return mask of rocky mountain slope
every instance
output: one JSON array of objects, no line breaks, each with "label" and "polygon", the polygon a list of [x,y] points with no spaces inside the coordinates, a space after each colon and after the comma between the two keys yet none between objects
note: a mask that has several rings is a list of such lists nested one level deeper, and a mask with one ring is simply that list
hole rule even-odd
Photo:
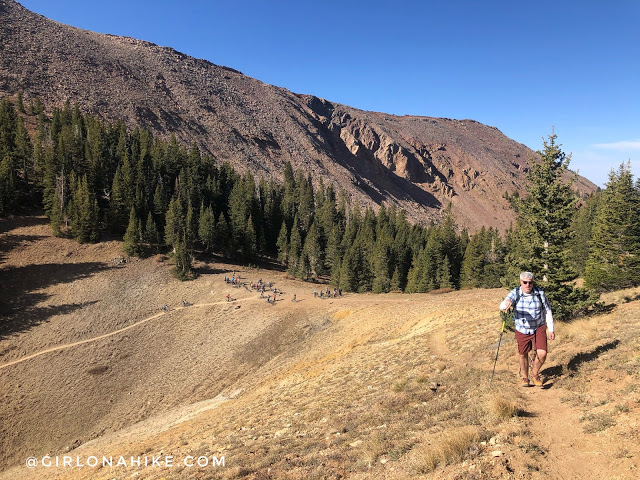
[{"label": "rocky mountain slope", "polygon": [[[483,225],[506,228],[514,217],[502,195],[507,191],[522,190],[526,182],[525,173],[535,152],[503,135],[498,129],[468,120],[393,115],[358,110],[309,95],[298,94],[250,78],[237,71],[185,55],[170,48],[131,38],[100,34],[61,24],[31,12],[12,0],[0,0],[0,95],[15,95],[22,90],[26,102],[35,96],[40,97],[46,107],[60,106],[67,100],[79,104],[82,110],[111,120],[122,119],[130,126],[143,125],[159,135],[175,134],[179,140],[189,143],[195,142],[219,161],[228,161],[238,170],[250,169],[260,176],[280,178],[285,161],[345,190],[354,200],[374,206],[384,203],[404,208],[412,220],[423,221],[437,218],[443,207],[451,202],[459,224],[474,230]],[[583,194],[594,191],[596,186],[582,177],[576,186]]]}]

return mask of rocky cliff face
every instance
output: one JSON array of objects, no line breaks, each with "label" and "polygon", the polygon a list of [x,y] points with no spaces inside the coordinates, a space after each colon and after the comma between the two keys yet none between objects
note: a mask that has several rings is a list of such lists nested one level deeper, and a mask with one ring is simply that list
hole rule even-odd
[{"label": "rocky cliff face", "polygon": [[[530,149],[508,138],[495,128],[468,120],[393,115],[359,110],[312,96],[298,94],[250,78],[237,71],[188,56],[169,48],[130,38],[99,34],[61,24],[28,11],[12,0],[0,0],[0,95],[14,95],[21,90],[26,101],[37,95],[48,108],[63,105],[66,100],[79,104],[82,110],[110,120],[121,119],[130,126],[141,125],[162,136],[173,134],[183,142],[194,142],[220,162],[228,161],[238,170],[250,169],[258,176],[281,178],[284,162],[311,173],[313,178],[344,188],[353,200],[374,206],[384,203],[405,209],[412,220],[424,222],[438,218],[443,207],[451,202],[459,224],[473,231],[484,225],[505,229],[514,218],[502,194],[524,189],[530,159],[536,155]],[[581,178],[576,187],[585,194],[595,190],[595,185]]]}]

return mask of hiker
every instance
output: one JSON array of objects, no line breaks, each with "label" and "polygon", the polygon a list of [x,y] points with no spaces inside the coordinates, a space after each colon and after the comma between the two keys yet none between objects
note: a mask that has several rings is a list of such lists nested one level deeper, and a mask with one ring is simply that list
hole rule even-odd
[{"label": "hiker", "polygon": [[522,386],[530,386],[528,353],[533,349],[535,353],[535,359],[531,362],[532,366],[531,379],[535,386],[543,386],[543,382],[539,375],[540,369],[546,360],[547,350],[547,338],[553,342],[555,338],[553,316],[547,298],[541,289],[534,287],[534,275],[530,272],[520,272],[520,287],[512,289],[500,305],[500,311],[507,311],[514,308],[515,334],[518,348],[520,371]]},{"label": "hiker", "polygon": [[162,307],[163,312],[164,311],[168,311],[169,309],[167,305],[168,304],[164,304]]},{"label": "hiker", "polygon": [[295,304],[296,300],[296,294],[294,294],[293,297],[292,302],[294,302]]},{"label": "hiker", "polygon": [[227,294],[226,297],[227,302],[231,301],[230,300],[230,294]]}]

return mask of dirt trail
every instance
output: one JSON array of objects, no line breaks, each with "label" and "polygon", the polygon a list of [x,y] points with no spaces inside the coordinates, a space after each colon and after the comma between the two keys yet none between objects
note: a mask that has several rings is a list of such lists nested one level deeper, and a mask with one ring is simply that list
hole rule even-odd
[{"label": "dirt trail", "polygon": [[[226,301],[221,302],[197,304],[186,307],[173,307],[170,311],[158,313],[120,329],[101,335],[75,342],[54,347],[40,351],[4,364],[0,364],[0,370],[8,367],[34,358],[49,353],[64,350],[77,346],[98,341],[104,339],[117,335],[141,325],[170,313],[172,311],[177,311],[185,308],[202,307],[208,307],[218,305],[225,305],[231,303]],[[234,300],[234,303],[240,301],[249,300],[251,299],[246,298],[244,299],[238,299]]]},{"label": "dirt trail", "polygon": [[608,473],[611,467],[611,456],[606,445],[597,437],[584,434],[582,425],[579,418],[580,414],[566,403],[561,402],[562,389],[550,387],[543,389],[530,387],[525,395],[530,417],[523,420],[530,432],[530,437],[536,441],[542,452],[535,451],[529,452],[529,458],[532,465],[546,464],[544,470],[547,478],[565,479],[576,478],[610,478]]},{"label": "dirt trail", "polygon": [[[511,478],[507,472],[524,472],[524,478],[579,479],[586,478],[605,479],[627,479],[638,478],[633,461],[640,452],[638,445],[630,446],[626,433],[604,427],[587,433],[589,424],[588,419],[594,415],[593,406],[601,405],[607,412],[616,411],[624,402],[616,406],[615,389],[620,389],[620,384],[610,392],[580,376],[570,390],[564,387],[571,377],[562,361],[563,354],[559,354],[562,336],[550,348],[550,359],[541,370],[543,380],[546,372],[547,379],[543,387],[520,388],[522,410],[519,417],[520,427],[518,432],[521,436],[516,443],[521,451],[506,448],[507,453],[502,461],[505,468],[504,478]],[[603,344],[601,340],[587,346],[580,352],[572,351],[571,359],[586,357],[598,358],[592,353],[601,349],[598,344],[615,346],[616,342]],[[516,364],[515,345],[509,345],[505,356],[499,361],[504,365]],[[601,366],[589,365],[588,370],[593,378],[604,377]],[[634,420],[624,427],[628,431],[634,430],[638,418],[630,415]],[[512,368],[513,382],[518,382],[518,377]],[[505,378],[505,371],[495,373]],[[614,396],[605,400],[607,394]],[[576,400],[576,390],[580,392]],[[600,380],[604,383],[612,380]]]}]

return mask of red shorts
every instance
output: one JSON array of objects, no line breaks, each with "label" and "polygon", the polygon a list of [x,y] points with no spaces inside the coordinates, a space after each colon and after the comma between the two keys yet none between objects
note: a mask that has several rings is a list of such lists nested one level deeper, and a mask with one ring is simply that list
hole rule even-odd
[{"label": "red shorts", "polygon": [[524,334],[516,330],[515,333],[516,339],[518,346],[518,352],[522,355],[526,354],[534,348],[537,350],[542,350],[547,351],[547,327],[543,324],[532,334]]}]

